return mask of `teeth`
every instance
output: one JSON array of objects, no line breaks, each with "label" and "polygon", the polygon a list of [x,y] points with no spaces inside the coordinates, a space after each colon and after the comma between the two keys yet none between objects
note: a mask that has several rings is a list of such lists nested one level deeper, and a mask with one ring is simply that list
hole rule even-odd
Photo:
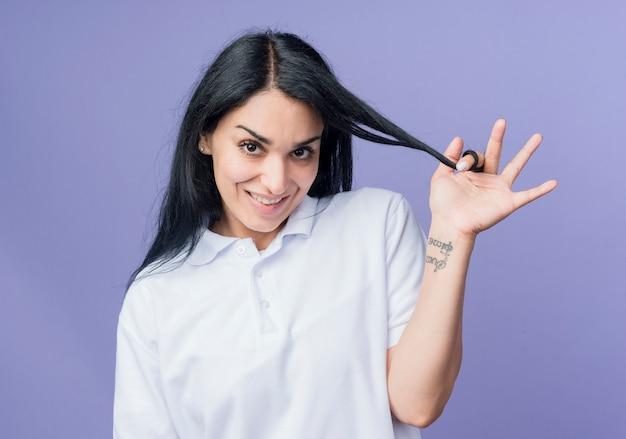
[{"label": "teeth", "polygon": [[282,198],[272,202],[272,201],[262,198],[252,193],[250,193],[253,198],[258,201],[266,205],[271,205],[276,204],[282,200]]}]

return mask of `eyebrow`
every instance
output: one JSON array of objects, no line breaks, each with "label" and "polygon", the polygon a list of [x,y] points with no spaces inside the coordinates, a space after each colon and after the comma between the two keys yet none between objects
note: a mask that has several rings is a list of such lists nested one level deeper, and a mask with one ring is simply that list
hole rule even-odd
[{"label": "eyebrow", "polygon": [[[243,129],[263,143],[270,145],[272,145],[272,141],[248,128],[242,125],[236,125],[236,128],[241,128]],[[309,144],[316,140],[321,138],[321,135],[318,135],[297,143],[293,146],[300,146]]]}]

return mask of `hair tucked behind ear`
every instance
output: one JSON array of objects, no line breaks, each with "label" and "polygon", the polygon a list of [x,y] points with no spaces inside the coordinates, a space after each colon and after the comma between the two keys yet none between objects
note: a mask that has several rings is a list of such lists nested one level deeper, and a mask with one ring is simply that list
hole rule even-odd
[{"label": "hair tucked behind ear", "polygon": [[[221,201],[214,177],[212,157],[201,154],[197,147],[201,135],[213,131],[222,116],[231,110],[244,104],[254,94],[272,89],[276,89],[311,106],[320,114],[325,126],[322,135],[318,173],[308,193],[311,197],[322,197],[352,189],[352,135],[377,143],[406,146],[426,151],[450,166],[450,160],[398,127],[340,84],[330,66],[312,46],[296,35],[267,29],[259,32],[248,31],[231,42],[217,55],[195,87],[181,122],[171,165],[169,182],[160,209],[156,235],[142,263],[131,275],[126,286],[126,291],[141,272],[150,271],[180,257],[184,259],[192,252],[206,227],[210,227],[223,216]],[[364,129],[358,125],[366,126],[393,138],[383,137]]]}]

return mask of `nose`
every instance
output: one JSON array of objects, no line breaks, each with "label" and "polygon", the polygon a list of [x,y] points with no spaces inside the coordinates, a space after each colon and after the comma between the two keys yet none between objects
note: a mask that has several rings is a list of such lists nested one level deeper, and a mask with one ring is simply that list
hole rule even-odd
[{"label": "nose", "polygon": [[277,155],[271,157],[270,155],[264,162],[261,177],[261,181],[262,183],[272,195],[278,196],[284,194],[288,188],[288,165],[283,158]]}]

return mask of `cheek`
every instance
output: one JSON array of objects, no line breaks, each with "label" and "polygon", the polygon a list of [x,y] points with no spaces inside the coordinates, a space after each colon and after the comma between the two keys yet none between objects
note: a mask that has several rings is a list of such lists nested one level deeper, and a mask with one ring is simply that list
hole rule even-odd
[{"label": "cheek", "polygon": [[314,165],[313,165],[309,168],[308,169],[308,179],[312,181],[315,180],[316,177],[319,171],[319,160],[317,160]]},{"label": "cheek", "polygon": [[293,181],[298,183],[301,187],[310,184],[316,178],[319,166],[312,164],[308,166],[294,166],[290,173],[290,177]]},{"label": "cheek", "polygon": [[254,167],[244,161],[233,158],[227,158],[219,163],[217,168],[214,169],[217,177],[217,174],[224,183],[238,183],[247,181],[254,177]]}]

